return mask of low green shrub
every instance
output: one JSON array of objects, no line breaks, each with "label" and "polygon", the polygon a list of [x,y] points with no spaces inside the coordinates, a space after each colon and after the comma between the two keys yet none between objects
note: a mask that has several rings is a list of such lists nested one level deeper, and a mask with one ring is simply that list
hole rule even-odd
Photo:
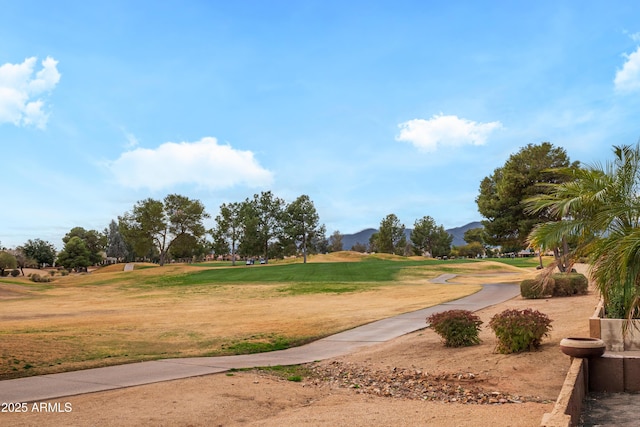
[{"label": "low green shrub", "polygon": [[615,294],[611,296],[609,301],[605,302],[605,317],[608,318],[621,319],[626,318],[623,296],[620,294]]},{"label": "low green shrub", "polygon": [[[520,287],[520,292],[522,297],[526,299],[536,299],[543,298],[549,296],[553,292],[545,291],[543,282],[541,278],[537,278],[535,279],[526,279],[521,282]],[[553,279],[550,279],[547,285],[547,288],[553,288],[554,284]]]},{"label": "low green shrub", "polygon": [[479,335],[480,326],[483,322],[473,312],[466,310],[449,310],[442,312],[433,314],[427,318],[427,322],[434,330],[439,335],[443,338],[445,346],[450,347],[459,347],[475,345],[480,343]]},{"label": "low green shrub", "polygon": [[558,273],[546,278],[546,284],[544,276],[539,276],[533,279],[526,279],[521,282],[520,287],[521,296],[526,299],[534,299],[552,296],[556,297],[560,297],[578,295],[585,295],[588,291],[588,279],[582,274],[573,272],[571,273]]},{"label": "low green shrub", "polygon": [[[605,318],[619,319],[623,319],[627,318],[628,314],[627,310],[625,308],[625,296],[623,290],[619,288],[612,288],[604,297],[604,314]],[[631,313],[631,319],[640,319],[640,310],[636,308]]]},{"label": "low green shrub", "polygon": [[30,280],[37,283],[44,283],[51,282],[51,280],[52,280],[50,276],[42,276],[36,273],[29,275]]},{"label": "low green shrub", "polygon": [[498,339],[497,351],[504,354],[507,354],[533,350],[539,347],[543,337],[548,335],[552,322],[547,315],[536,310],[528,309],[520,310],[514,309],[510,309],[494,315],[488,324]]},{"label": "low green shrub", "polygon": [[588,292],[588,279],[583,274],[577,273],[557,273],[552,276],[555,282],[553,290],[553,296],[562,296],[583,295]]},{"label": "low green shrub", "polygon": [[11,272],[11,276],[13,277],[17,277],[20,273],[20,270],[16,269],[13,269]]}]

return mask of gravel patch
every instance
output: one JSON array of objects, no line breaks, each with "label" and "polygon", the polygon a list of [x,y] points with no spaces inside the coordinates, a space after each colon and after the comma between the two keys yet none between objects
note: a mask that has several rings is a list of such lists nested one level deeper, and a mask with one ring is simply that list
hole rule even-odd
[{"label": "gravel patch", "polygon": [[482,385],[488,381],[481,374],[469,372],[453,372],[431,373],[415,368],[406,368],[390,367],[385,370],[379,370],[356,364],[333,361],[327,364],[319,364],[310,366],[311,376],[309,382],[314,386],[352,389],[355,393],[394,398],[446,402],[468,404],[502,404],[531,402],[544,403],[549,401],[536,396],[524,396],[487,389]]}]

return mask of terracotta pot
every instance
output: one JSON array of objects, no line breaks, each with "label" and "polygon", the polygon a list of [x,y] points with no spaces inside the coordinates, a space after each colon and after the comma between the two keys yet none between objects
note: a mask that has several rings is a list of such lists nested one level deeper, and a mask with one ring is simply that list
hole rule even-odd
[{"label": "terracotta pot", "polygon": [[560,345],[561,351],[568,356],[580,358],[591,358],[603,356],[607,345],[601,339],[595,338],[569,337],[561,340]]}]

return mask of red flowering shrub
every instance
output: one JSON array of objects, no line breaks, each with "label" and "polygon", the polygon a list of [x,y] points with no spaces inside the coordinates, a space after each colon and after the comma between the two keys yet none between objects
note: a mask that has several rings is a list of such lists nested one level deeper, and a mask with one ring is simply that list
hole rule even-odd
[{"label": "red flowering shrub", "polygon": [[547,315],[536,310],[528,309],[523,310],[511,309],[502,312],[493,316],[489,323],[489,325],[498,339],[497,351],[504,354],[515,353],[525,351],[530,351],[539,347],[543,337],[548,335],[552,322]]},{"label": "red flowering shrub", "polygon": [[450,347],[456,347],[469,346],[477,344],[481,341],[478,335],[482,321],[473,312],[466,310],[450,310],[433,314],[427,318],[427,322],[434,331],[443,338],[445,346]]}]

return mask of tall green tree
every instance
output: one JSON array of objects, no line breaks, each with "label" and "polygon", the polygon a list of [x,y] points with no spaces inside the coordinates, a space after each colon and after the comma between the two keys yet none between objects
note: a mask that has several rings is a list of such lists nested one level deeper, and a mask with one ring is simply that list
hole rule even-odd
[{"label": "tall green tree", "polygon": [[477,242],[483,244],[485,240],[485,233],[483,227],[479,227],[475,228],[472,228],[465,231],[463,237],[464,241],[469,244],[473,242]]},{"label": "tall green tree", "polygon": [[[378,242],[379,232],[375,232],[370,235],[367,249],[365,251],[361,251],[359,252],[364,252],[369,251],[367,252],[373,253],[380,252],[378,245],[379,241]],[[354,247],[356,246],[355,244]]]},{"label": "tall green tree", "polygon": [[129,254],[129,249],[120,231],[119,225],[117,224],[115,220],[112,220],[109,225],[108,229],[103,233],[107,236],[106,256],[115,258],[119,261],[126,260]]},{"label": "tall green tree", "polygon": [[6,251],[0,251],[0,277],[5,276],[5,269],[15,269],[17,266],[17,262],[16,257],[12,254]]},{"label": "tall green tree", "polygon": [[395,214],[390,214],[381,220],[380,226],[375,238],[375,245],[378,252],[396,254],[400,255],[404,254],[406,244],[405,227],[399,220]]},{"label": "tall green tree", "polygon": [[91,252],[87,246],[85,241],[78,236],[73,236],[66,240],[63,250],[58,255],[57,263],[62,266],[68,269],[74,269],[77,271],[81,271],[93,264],[91,258]]},{"label": "tall green tree", "polygon": [[170,248],[177,238],[184,236],[191,236],[198,240],[205,235],[206,230],[203,224],[204,219],[209,217],[202,203],[177,194],[170,194],[165,197],[163,201],[155,200],[150,198],[137,202],[131,211],[124,214],[119,220],[121,232],[127,241],[138,250],[155,248],[158,252],[160,266],[164,265],[167,260]]},{"label": "tall green tree", "polygon": [[319,216],[313,203],[308,195],[302,195],[286,206],[284,217],[284,235],[294,243],[298,249],[302,251],[303,257],[303,262],[307,263],[307,254],[308,246],[312,243],[316,243],[319,237],[324,237],[324,227],[319,224]]},{"label": "tall green tree", "polygon": [[30,239],[19,248],[25,255],[28,258],[35,260],[40,266],[53,265],[56,259],[56,250],[53,244],[47,241],[40,239]]},{"label": "tall green tree", "polygon": [[486,232],[488,244],[502,246],[503,252],[518,251],[527,247],[527,237],[535,225],[552,219],[546,211],[540,211],[536,213],[526,212],[523,201],[549,190],[539,185],[560,183],[567,179],[566,175],[556,171],[561,168],[578,167],[578,163],[571,164],[568,156],[564,149],[554,146],[546,141],[538,145],[530,144],[511,155],[504,165],[494,170],[493,174],[482,179],[479,194],[476,200],[479,212],[486,218],[482,222]]},{"label": "tall green tree", "polygon": [[433,242],[433,253],[436,257],[448,255],[451,249],[451,244],[454,237],[448,233],[442,225],[437,228]]},{"label": "tall green tree", "polygon": [[187,261],[202,259],[204,257],[211,245],[206,239],[202,238],[199,239],[190,234],[182,234],[175,239],[170,248],[170,252],[172,259]]},{"label": "tall green tree", "polygon": [[257,209],[252,199],[247,198],[242,204],[241,210],[242,226],[243,233],[239,242],[237,250],[238,254],[245,257],[253,257],[261,254],[264,250],[261,236],[258,231],[259,229],[259,219]]},{"label": "tall green tree", "polygon": [[213,240],[210,246],[212,252],[218,256],[223,256],[229,254],[230,248],[229,244],[226,238],[217,227],[213,227],[209,232]]},{"label": "tall green tree", "polygon": [[340,232],[339,230],[335,230],[331,235],[329,238],[329,242],[328,249],[329,252],[335,252],[342,251],[343,249],[343,236]]},{"label": "tall green tree", "polygon": [[429,216],[425,216],[415,221],[413,229],[410,238],[413,250],[416,255],[423,255],[428,252],[432,257],[444,256],[449,254],[453,237],[447,233],[442,225],[438,226],[433,218]]},{"label": "tall green tree", "polygon": [[490,252],[490,247],[485,243],[486,239],[486,234],[483,227],[478,227],[469,229],[464,232],[463,239],[467,244],[461,247],[457,247],[459,255],[469,257],[475,257],[480,255],[484,255]]},{"label": "tall green tree", "polygon": [[[216,227],[213,232],[215,241],[216,238],[224,241],[227,248],[226,253],[230,246],[232,261],[232,265],[235,265],[236,257],[236,249],[238,244],[242,239],[244,233],[243,208],[243,203],[234,202],[227,204],[225,203],[220,206],[220,213],[215,217]],[[224,246],[218,246],[218,249],[222,249]]]},{"label": "tall green tree", "polygon": [[[270,244],[273,244],[283,233],[283,216],[285,204],[284,200],[274,196],[271,190],[260,194],[255,194],[252,200],[247,200],[244,210],[245,231],[250,230],[255,230],[255,235],[256,241],[265,260],[268,260]],[[251,235],[245,232],[245,238]]]},{"label": "tall green tree", "polygon": [[106,249],[107,243],[107,236],[95,230],[86,230],[82,227],[74,227],[62,239],[65,244],[73,237],[78,237],[83,240],[87,249],[89,250],[90,254],[89,258],[92,266],[93,265],[101,263],[103,259],[102,253]]},{"label": "tall green tree", "polygon": [[322,224],[312,238],[311,237],[310,253],[329,253],[329,241],[326,235],[326,228],[324,224]]}]

